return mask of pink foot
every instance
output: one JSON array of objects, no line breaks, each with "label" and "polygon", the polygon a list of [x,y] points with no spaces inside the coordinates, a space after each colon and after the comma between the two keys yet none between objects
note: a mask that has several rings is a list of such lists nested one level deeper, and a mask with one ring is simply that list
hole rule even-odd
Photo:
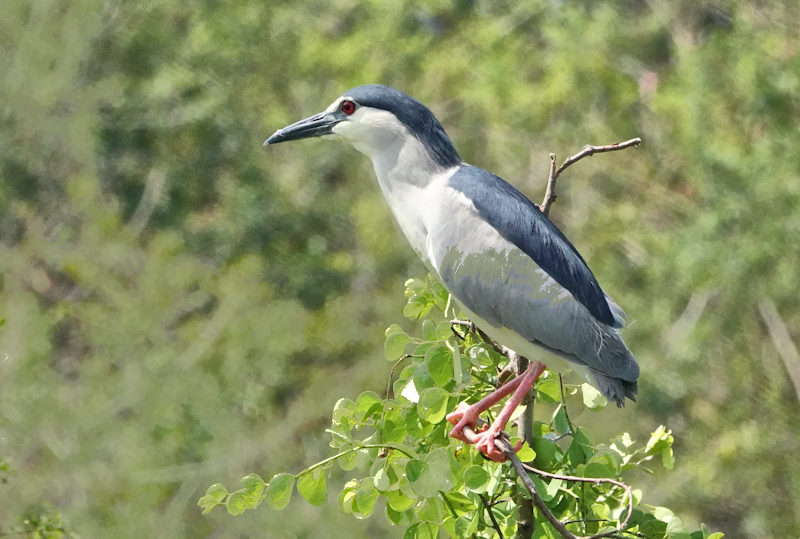
[{"label": "pink foot", "polygon": [[[476,449],[491,460],[498,462],[505,462],[507,459],[504,453],[498,449],[495,443],[496,438],[500,435],[500,429],[492,426],[486,430],[477,434],[474,441]],[[518,450],[522,446],[518,446],[514,451]]]},{"label": "pink foot", "polygon": [[479,414],[478,410],[464,402],[460,402],[455,411],[447,415],[445,419],[455,426],[450,432],[450,436],[465,442],[470,443],[463,433],[463,429],[468,426],[475,430],[477,421]]},{"label": "pink foot", "polygon": [[[467,443],[474,443],[477,450],[491,460],[498,462],[505,462],[507,459],[503,452],[497,448],[494,442],[501,432],[501,427],[492,425],[482,432],[476,432],[475,438],[471,441],[464,435],[463,430],[465,427],[469,427],[476,431],[479,429],[476,427],[479,410],[463,402],[458,405],[455,411],[447,415],[446,419],[455,426],[450,433],[451,437],[458,439]],[[519,442],[514,450],[517,451],[522,447],[522,442]]]}]

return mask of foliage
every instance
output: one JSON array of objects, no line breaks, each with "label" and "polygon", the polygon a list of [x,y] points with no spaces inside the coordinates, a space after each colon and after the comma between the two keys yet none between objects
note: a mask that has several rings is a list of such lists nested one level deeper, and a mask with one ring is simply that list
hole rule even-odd
[{"label": "foliage", "polygon": [[[418,321],[410,335],[395,323],[386,330],[385,348],[387,360],[406,365],[391,384],[393,397],[384,399],[369,390],[354,399],[342,398],[335,405],[329,430],[330,444],[338,453],[295,474],[280,472],[267,482],[255,473],[241,479],[241,488],[231,492],[222,484],[211,485],[197,503],[206,513],[221,505],[233,516],[266,502],[273,510],[285,509],[294,489],[313,506],[327,501],[326,476],[334,465],[355,476],[345,483],[338,497],[340,510],[359,519],[369,518],[381,498],[385,503],[385,515],[392,524],[405,527],[404,538],[436,538],[441,527],[452,537],[479,537],[512,536],[516,533],[518,505],[521,491],[530,499],[511,465],[493,462],[448,436],[450,425],[444,417],[464,395],[474,402],[496,387],[498,371],[507,359],[473,334],[457,335],[451,324],[450,295],[430,276],[406,281],[405,316]],[[533,447],[524,443],[517,456],[539,469],[555,474],[588,478],[615,478],[648,468],[656,457],[669,470],[674,464],[672,432],[660,425],[644,446],[635,443],[627,432],[605,444],[595,443],[588,429],[573,424],[567,411],[567,400],[594,412],[606,406],[606,399],[589,384],[564,385],[548,370],[535,386],[536,412],[546,420],[535,422]],[[628,504],[626,490],[614,484],[576,482],[533,475],[537,490],[558,519],[571,522],[572,532],[584,535],[614,531],[626,520]],[[642,505],[642,491],[634,490],[634,509],[624,532],[651,538],[720,538],[722,534],[710,534],[702,530],[689,534],[669,509]],[[534,537],[558,537],[556,531],[538,514]]]},{"label": "foliage", "polygon": [[[13,472],[0,472],[0,534],[44,506],[59,513],[66,529],[87,537],[164,536],[244,536],[268,528],[279,538],[314,535],[320,520],[338,537],[386,536],[384,519],[355,520],[343,515],[333,500],[313,508],[293,497],[284,512],[250,511],[233,520],[219,510],[202,517],[194,503],[210,483],[255,469],[294,470],[321,460],[326,413],[340,397],[370,390],[384,394],[383,323],[393,318],[401,279],[423,270],[391,220],[366,159],[337,143],[310,141],[263,150],[260,143],[276,128],[322,109],[345,89],[363,82],[381,82],[403,89],[431,106],[466,160],[495,172],[539,200],[551,151],[563,158],[583,146],[643,137],[639,150],[586,159],[563,175],[551,216],[581,252],[605,289],[630,314],[626,340],[642,365],[639,402],[622,411],[600,410],[582,422],[602,441],[624,429],[643,442],[654,425],[668,424],[677,439],[675,472],[633,478],[656,504],[670,507],[691,529],[703,522],[734,537],[790,537],[800,527],[799,389],[786,374],[800,335],[797,283],[800,186],[800,63],[799,4],[792,0],[568,2],[456,0],[380,2],[223,2],[6,0],[0,24],[0,365],[0,456]],[[326,471],[328,486],[347,482],[338,467]],[[566,399],[573,416],[584,405]]]}]

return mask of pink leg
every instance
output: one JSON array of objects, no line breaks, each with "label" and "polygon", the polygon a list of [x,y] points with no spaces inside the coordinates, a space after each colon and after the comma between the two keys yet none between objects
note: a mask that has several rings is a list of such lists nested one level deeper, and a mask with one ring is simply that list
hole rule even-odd
[{"label": "pink leg", "polygon": [[[528,392],[545,368],[543,363],[536,361],[530,362],[525,372],[512,381],[499,389],[504,389],[513,383],[516,387],[513,394],[493,424],[485,431],[478,434],[475,440],[475,447],[489,458],[498,462],[504,462],[507,458],[494,444],[494,440],[505,427],[512,414],[522,401]],[[495,395],[496,391],[475,405],[480,404]],[[500,400],[501,396],[494,399],[490,406]],[[464,436],[455,436],[462,440]],[[504,394],[510,393],[510,388]]]},{"label": "pink leg", "polygon": [[447,415],[446,419],[455,426],[450,433],[451,437],[467,442],[469,441],[461,434],[465,426],[475,427],[479,414],[494,405],[517,388],[522,381],[524,376],[520,375],[500,387],[473,405],[468,405],[462,402],[455,411]]}]

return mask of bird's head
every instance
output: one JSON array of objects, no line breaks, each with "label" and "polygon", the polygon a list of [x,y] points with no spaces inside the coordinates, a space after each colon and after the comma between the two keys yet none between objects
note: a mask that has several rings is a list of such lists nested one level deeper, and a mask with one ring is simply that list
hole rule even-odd
[{"label": "bird's head", "polygon": [[349,142],[359,151],[372,157],[396,143],[403,143],[410,138],[416,139],[439,165],[447,167],[459,164],[461,160],[441,125],[428,108],[418,101],[398,90],[383,85],[369,84],[351,89],[338,98],[324,111],[278,130],[265,141],[264,145],[332,134],[338,135]]}]

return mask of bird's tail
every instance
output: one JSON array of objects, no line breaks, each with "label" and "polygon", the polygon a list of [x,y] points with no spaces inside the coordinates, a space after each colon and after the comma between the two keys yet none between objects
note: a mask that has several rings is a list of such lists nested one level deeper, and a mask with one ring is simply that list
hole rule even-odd
[{"label": "bird's tail", "polygon": [[618,407],[624,407],[626,397],[635,402],[638,391],[638,385],[636,380],[631,381],[620,378],[609,376],[591,368],[590,372],[599,390],[611,401],[615,402]]}]

